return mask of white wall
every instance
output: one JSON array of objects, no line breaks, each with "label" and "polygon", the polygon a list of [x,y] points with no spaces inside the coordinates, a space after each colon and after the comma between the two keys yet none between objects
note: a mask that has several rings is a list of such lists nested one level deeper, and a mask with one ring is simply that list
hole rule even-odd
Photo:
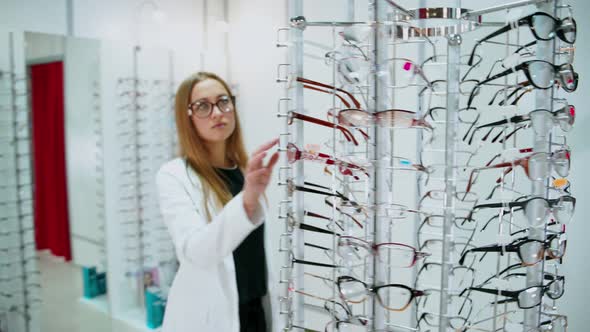
[{"label": "white wall", "polygon": [[[132,43],[155,47],[173,49],[183,58],[190,58],[197,70],[201,64],[200,53],[204,51],[206,46],[212,51],[217,51],[215,56],[209,56],[204,64],[218,67],[219,55],[221,46],[212,35],[208,44],[203,46],[203,0],[148,1],[132,0],[119,1],[113,0],[101,1],[73,0],[73,35],[79,37]],[[0,26],[7,30],[16,30],[66,35],[68,31],[67,22],[67,1],[63,0],[48,1],[38,0],[3,0],[0,4]],[[209,32],[214,35],[216,21],[222,18],[222,1],[208,1]],[[154,18],[155,3],[163,15]]]}]

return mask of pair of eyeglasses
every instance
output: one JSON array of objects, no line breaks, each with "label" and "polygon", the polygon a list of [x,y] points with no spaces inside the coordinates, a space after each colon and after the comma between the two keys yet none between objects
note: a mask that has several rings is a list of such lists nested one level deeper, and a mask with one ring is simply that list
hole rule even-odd
[{"label": "pair of eyeglasses", "polygon": [[[416,113],[408,110],[394,109],[371,113],[361,109],[360,104],[352,94],[347,91],[322,83],[300,77],[297,77],[297,82],[303,83],[305,88],[336,95],[343,103],[348,108],[337,112],[333,110],[327,115],[330,117],[336,117],[340,125],[351,127],[368,127],[375,124],[381,127],[394,128],[423,128],[432,130],[432,126],[423,119],[416,119]],[[351,104],[337,92],[344,93],[353,103],[355,108],[350,108]]]},{"label": "pair of eyeglasses", "polygon": [[510,202],[504,202],[481,204],[474,206],[473,211],[477,211],[481,209],[492,208],[501,208],[513,211],[523,210],[527,216],[531,216],[535,223],[531,226],[537,226],[542,225],[551,212],[559,223],[566,224],[572,219],[575,209],[576,201],[575,197],[568,195],[564,195],[555,199],[548,199],[541,197],[534,197],[522,200],[517,200]]},{"label": "pair of eyeglasses", "polygon": [[475,134],[480,130],[486,128],[490,128],[489,132],[484,137],[482,140],[485,140],[492,132],[495,127],[505,126],[509,124],[518,124],[529,121],[531,122],[534,131],[538,134],[546,133],[552,128],[547,125],[551,123],[560,127],[564,132],[568,132],[572,128],[575,121],[575,107],[572,105],[567,105],[555,111],[550,111],[546,109],[537,109],[530,112],[526,115],[515,115],[508,119],[501,120],[492,122],[469,129],[464,136],[463,139],[465,141],[471,132],[471,135],[467,144],[472,144]]},{"label": "pair of eyeglasses", "polygon": [[561,149],[551,153],[541,152],[537,152],[525,157],[514,160],[510,162],[499,163],[494,165],[488,165],[483,167],[472,169],[467,187],[465,191],[469,193],[475,181],[475,175],[482,170],[501,168],[506,168],[503,175],[506,175],[512,171],[514,167],[519,166],[523,168],[527,177],[533,181],[543,180],[552,168],[562,177],[567,177],[569,173],[571,156],[569,150],[565,149]]},{"label": "pair of eyeglasses", "polygon": [[[353,303],[361,303],[368,299],[369,294],[375,294],[382,307],[390,311],[403,311],[410,305],[412,300],[418,297],[425,295],[423,291],[413,289],[405,285],[399,284],[390,284],[378,286],[370,286],[363,282],[351,276],[340,276],[337,280],[337,287],[343,299],[348,302]],[[384,301],[389,299],[389,302]]]},{"label": "pair of eyeglasses", "polygon": [[526,237],[517,239],[510,243],[505,245],[496,244],[473,248],[466,250],[461,257],[459,261],[459,265],[463,265],[468,254],[479,252],[517,253],[521,261],[522,265],[527,266],[533,265],[545,259],[561,259],[565,253],[567,240],[560,235],[562,234],[550,234],[545,241],[530,239]]},{"label": "pair of eyeglasses", "polygon": [[360,109],[343,109],[345,110],[340,110],[335,113],[332,109],[328,115],[329,116],[335,116],[339,124],[351,127],[369,127],[375,125],[384,128],[397,128],[401,129],[410,128],[426,129],[432,131],[434,127],[424,120],[424,117],[416,118],[416,113],[412,111],[400,109],[393,109],[371,113]]},{"label": "pair of eyeglasses", "polygon": [[364,263],[366,259],[372,255],[376,256],[381,263],[390,267],[407,268],[414,266],[419,259],[426,257],[431,255],[426,253],[417,251],[415,247],[400,243],[374,243],[350,236],[341,236],[338,238],[337,251],[338,255],[353,264]]},{"label": "pair of eyeglasses", "polygon": [[199,100],[188,104],[188,108],[187,112],[188,116],[194,115],[199,118],[208,118],[213,110],[214,106],[217,106],[220,111],[224,113],[228,113],[233,111],[235,107],[235,96],[224,95],[219,97],[215,104],[205,100]]},{"label": "pair of eyeglasses", "polygon": [[305,150],[300,150],[296,145],[292,143],[288,143],[286,151],[287,153],[287,158],[290,163],[294,163],[295,161],[302,160],[314,161],[337,166],[341,174],[351,176],[357,180],[361,179],[358,177],[353,173],[359,172],[363,173],[368,177],[369,175],[363,167],[335,158],[327,154],[322,153],[318,152],[314,152]]},{"label": "pair of eyeglasses", "polygon": [[[495,295],[507,297],[507,299],[494,302],[497,304],[508,303],[512,303],[516,302],[520,309],[529,309],[540,305],[543,295],[546,295],[555,300],[559,298],[563,295],[563,291],[556,293],[551,290],[559,289],[563,290],[564,279],[562,277],[557,279],[553,279],[549,284],[529,287],[519,290],[514,291],[477,287],[470,287],[463,291],[461,295],[462,296],[467,292],[475,291]],[[561,286],[555,286],[556,283],[561,283]]]},{"label": "pair of eyeglasses", "polygon": [[[528,93],[532,91],[537,87],[533,84],[531,79],[527,76],[525,71],[526,80],[513,85],[505,86],[495,92],[488,105],[493,105],[493,104],[499,96],[503,96],[497,105],[517,105],[520,100]],[[496,65],[500,64],[505,69],[514,69],[519,61],[520,57],[514,59],[514,56],[510,56],[503,59],[499,59],[494,62],[485,78],[481,81],[487,81],[491,79]],[[467,106],[470,107],[476,97],[480,92],[481,84],[477,84],[474,88],[471,93],[467,102]],[[566,86],[563,86],[562,80],[556,79],[550,79],[551,85],[559,88],[561,85],[566,92],[570,92]],[[578,74],[574,72],[574,83],[577,84]],[[538,81],[543,82],[540,78]],[[550,77],[556,77],[555,75]],[[510,101],[513,97],[514,99]]]},{"label": "pair of eyeglasses", "polygon": [[547,61],[541,60],[530,60],[521,63],[513,68],[506,69],[506,70],[479,82],[473,90],[470,99],[471,101],[473,95],[479,92],[479,87],[500,78],[519,71],[522,71],[532,86],[538,89],[547,89],[552,88],[556,81],[559,82],[560,86],[567,92],[574,92],[577,88],[579,75],[574,70],[572,64],[566,63],[559,65],[555,65]]},{"label": "pair of eyeglasses", "polygon": [[514,24],[509,24],[488,35],[477,42],[472,50],[471,57],[468,63],[473,65],[476,50],[479,45],[488,40],[511,30],[516,27],[524,26],[528,26],[536,39],[546,41],[555,38],[556,36],[567,44],[574,44],[577,36],[577,25],[575,20],[569,16],[563,19],[558,19],[544,12],[537,12],[521,18]]},{"label": "pair of eyeglasses", "polygon": [[[492,280],[496,278],[505,278],[522,277],[524,273],[507,273],[511,271],[526,268],[521,264],[517,263],[509,266],[497,273],[497,275],[493,275],[480,284],[483,285],[488,284]],[[544,272],[544,280],[548,280],[550,281],[558,279],[563,277],[557,275],[558,268],[556,267],[560,264],[555,263],[555,269],[556,273]]]}]

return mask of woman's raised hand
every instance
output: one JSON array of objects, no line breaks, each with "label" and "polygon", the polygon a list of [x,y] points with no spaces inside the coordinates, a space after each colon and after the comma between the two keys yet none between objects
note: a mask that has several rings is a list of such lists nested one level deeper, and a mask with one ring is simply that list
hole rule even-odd
[{"label": "woman's raised hand", "polygon": [[251,219],[257,209],[259,197],[264,193],[270,181],[273,168],[278,160],[279,156],[279,152],[274,152],[266,166],[263,164],[263,160],[269,149],[278,143],[279,139],[276,138],[258,147],[251,156],[246,167],[245,181],[243,191],[243,199],[244,207],[249,218]]}]

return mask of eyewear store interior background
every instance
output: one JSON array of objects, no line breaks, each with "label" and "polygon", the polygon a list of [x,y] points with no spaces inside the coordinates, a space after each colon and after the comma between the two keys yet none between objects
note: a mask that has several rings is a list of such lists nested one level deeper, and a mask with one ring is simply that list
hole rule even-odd
[{"label": "eyewear store interior background", "polygon": [[[0,331],[145,331],[159,327],[162,311],[160,295],[166,292],[176,267],[168,236],[159,216],[153,178],[158,166],[173,157],[175,141],[172,100],[177,84],[190,73],[202,69],[222,74],[234,88],[249,150],[279,133],[283,119],[277,118],[277,101],[285,94],[283,85],[276,83],[278,64],[286,62],[286,50],[276,48],[278,29],[288,24],[286,1],[262,0],[191,1],[187,0],[152,1],[0,0],[0,137],[0,215],[2,259],[0,265]],[[571,0],[578,27],[574,66],[581,79],[576,93],[564,94],[569,104],[577,106],[575,126],[566,139],[572,152],[571,192],[578,200],[575,216],[567,231],[568,248],[559,273],[566,276],[566,292],[558,302],[559,312],[569,316],[569,331],[587,331],[590,321],[587,311],[587,278],[590,268],[584,261],[589,248],[586,199],[590,186],[584,172],[590,156],[585,130],[590,120],[583,106],[589,64],[582,60],[590,56],[589,26],[583,15],[590,11],[589,1]],[[333,48],[332,28],[308,28],[304,35],[304,77],[323,82],[332,82],[332,66],[326,64],[325,54]],[[357,21],[368,20],[367,0],[302,1],[307,21],[346,21],[346,5],[354,4]],[[269,258],[278,271],[283,259],[278,250],[280,234],[284,231],[283,221],[277,219],[279,198],[284,189],[273,184],[268,192],[272,208],[266,225],[275,255]],[[478,51],[485,61],[474,76],[483,79],[495,59],[504,58],[505,47],[486,43]],[[307,114],[318,117],[332,105],[332,96],[305,92]],[[331,139],[332,131],[307,125],[304,142],[329,151],[323,144]],[[484,20],[503,22],[533,13],[534,7],[527,7],[485,16]],[[396,228],[396,242],[416,244],[414,226],[410,218]],[[306,180],[330,186],[331,177],[322,174],[323,165],[306,165]],[[406,8],[425,7],[457,7],[457,1],[404,1],[398,3]],[[415,180],[401,174],[394,195],[414,196]],[[467,35],[461,54],[471,52],[473,41],[496,28],[486,27]],[[306,327],[321,330],[328,319],[326,315],[311,313],[306,315]],[[322,289],[322,281],[306,278],[306,290],[329,297],[331,290]],[[474,9],[506,3],[502,1],[462,1],[462,7]],[[416,154],[416,147],[398,139],[395,147],[401,156]],[[518,105],[523,114],[534,108],[532,93]],[[478,184],[483,196],[491,189],[497,172],[477,181],[490,183],[489,188]],[[410,311],[394,315],[400,325],[411,325]],[[410,269],[400,271],[400,281],[413,286]],[[306,251],[306,259],[326,262],[326,255]],[[416,97],[409,101],[398,95],[402,109],[415,107]],[[517,170],[517,184],[529,191],[523,171]],[[496,234],[482,235],[480,244],[499,242]],[[305,235],[309,242],[327,243],[321,234]],[[309,199],[310,208],[327,214],[331,211]],[[533,40],[527,27],[519,29],[523,42]],[[533,140],[526,133],[519,137],[519,147],[524,147]],[[405,48],[403,57],[414,58],[417,52]],[[16,146],[7,142],[16,130],[18,139]],[[14,119],[7,115],[14,105],[19,116]],[[411,130],[400,134],[402,138],[415,137]],[[137,218],[144,220],[143,228],[138,230]],[[137,266],[149,266],[141,276]],[[22,321],[26,316],[31,323],[25,329]],[[5,156],[17,153],[17,160]],[[13,249],[23,243],[23,250]]]}]

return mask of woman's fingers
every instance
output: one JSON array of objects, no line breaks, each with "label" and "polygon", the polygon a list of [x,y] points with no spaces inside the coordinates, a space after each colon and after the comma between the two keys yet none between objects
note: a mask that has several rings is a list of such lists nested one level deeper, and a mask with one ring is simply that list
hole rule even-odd
[{"label": "woman's fingers", "polygon": [[277,162],[279,158],[279,152],[277,151],[278,152],[274,152],[266,168],[268,168],[272,170]]},{"label": "woman's fingers", "polygon": [[256,155],[261,152],[265,151],[269,149],[273,146],[277,144],[279,142],[279,138],[275,138],[267,142],[260,146],[254,151],[252,155]]},{"label": "woman's fingers", "polygon": [[266,155],[266,153],[267,152],[263,151],[253,156],[249,161],[247,167],[247,171],[253,171],[257,169],[261,168],[263,159]]},{"label": "woman's fingers", "polygon": [[266,185],[270,182],[270,170],[265,168],[261,168],[248,174],[247,182],[253,185],[254,192],[262,193],[265,189]]},{"label": "woman's fingers", "polygon": [[278,138],[276,138],[264,144],[257,149],[256,150],[252,155],[251,160],[249,163],[248,168],[252,170],[257,169],[263,167],[262,159],[266,156],[266,151],[276,144],[278,143]]}]

